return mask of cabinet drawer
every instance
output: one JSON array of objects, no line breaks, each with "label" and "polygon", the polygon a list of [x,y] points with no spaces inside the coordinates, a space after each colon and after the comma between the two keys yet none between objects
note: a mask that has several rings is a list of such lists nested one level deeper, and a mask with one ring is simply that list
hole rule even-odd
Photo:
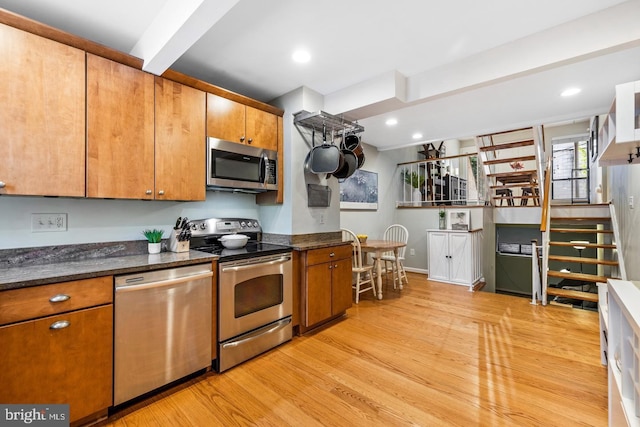
[{"label": "cabinet drawer", "polygon": [[98,305],[110,303],[113,301],[113,276],[104,277],[73,281],[5,291],[0,293],[0,325],[17,322]]},{"label": "cabinet drawer", "polygon": [[348,258],[352,255],[352,248],[351,244],[347,243],[343,245],[329,247],[320,249],[309,250],[307,253],[307,265],[313,265],[330,261]]}]

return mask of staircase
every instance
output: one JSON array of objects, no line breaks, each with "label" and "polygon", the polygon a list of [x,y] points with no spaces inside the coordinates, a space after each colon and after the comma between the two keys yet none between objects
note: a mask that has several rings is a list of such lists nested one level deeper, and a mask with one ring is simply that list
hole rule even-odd
[{"label": "staircase", "polygon": [[480,136],[476,138],[480,160],[488,180],[488,187],[491,191],[490,198],[494,206],[502,206],[506,201],[506,206],[540,206],[538,156],[541,143],[536,136],[536,128],[526,128],[517,130]]},{"label": "staircase", "polygon": [[548,303],[585,308],[596,308],[598,300],[597,283],[606,283],[607,279],[620,277],[614,233],[609,205],[552,206],[549,233],[547,284],[547,299]]}]

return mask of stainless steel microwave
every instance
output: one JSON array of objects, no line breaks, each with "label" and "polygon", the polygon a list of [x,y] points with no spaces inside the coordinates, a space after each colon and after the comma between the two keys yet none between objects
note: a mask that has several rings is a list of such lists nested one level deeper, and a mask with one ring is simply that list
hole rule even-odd
[{"label": "stainless steel microwave", "polygon": [[234,191],[261,192],[271,190],[277,190],[277,163],[278,159],[277,152],[256,147],[226,141],[215,138],[207,138],[207,189]]}]

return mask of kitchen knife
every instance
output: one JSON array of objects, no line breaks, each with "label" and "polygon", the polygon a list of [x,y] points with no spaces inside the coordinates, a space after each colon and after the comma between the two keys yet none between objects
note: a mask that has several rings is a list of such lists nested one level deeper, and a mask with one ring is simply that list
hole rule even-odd
[{"label": "kitchen knife", "polygon": [[176,230],[180,229],[182,221],[182,217],[178,217],[178,218],[175,225],[174,229]]}]

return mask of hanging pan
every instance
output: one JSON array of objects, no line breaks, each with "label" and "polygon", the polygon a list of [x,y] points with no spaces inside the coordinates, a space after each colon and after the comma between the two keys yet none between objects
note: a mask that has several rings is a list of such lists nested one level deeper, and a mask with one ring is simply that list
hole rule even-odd
[{"label": "hanging pan", "polygon": [[365,159],[363,148],[361,144],[360,138],[355,134],[351,134],[346,137],[343,143],[343,147],[352,151],[356,156],[358,160],[358,164],[357,168],[361,168],[364,165]]},{"label": "hanging pan", "polygon": [[314,146],[310,154],[309,163],[309,167],[310,171],[316,174],[332,173],[336,171],[338,168],[340,160],[340,149],[335,145],[327,143],[326,136],[326,127],[323,123],[323,141],[322,145]]}]

